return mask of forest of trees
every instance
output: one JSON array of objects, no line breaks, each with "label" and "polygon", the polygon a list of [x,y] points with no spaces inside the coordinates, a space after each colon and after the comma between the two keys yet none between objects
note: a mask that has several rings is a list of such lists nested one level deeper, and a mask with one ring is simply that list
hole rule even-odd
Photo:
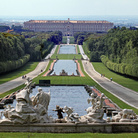
[{"label": "forest of trees", "polygon": [[97,62],[101,61],[110,69],[114,71],[122,74],[129,75],[134,77],[138,77],[138,30],[134,30],[123,27],[122,28],[116,27],[115,27],[112,29],[106,34],[100,36],[96,34],[92,34],[90,35],[86,38],[85,39],[83,43],[86,48],[90,51],[89,53],[90,57],[90,61]]},{"label": "forest of trees", "polygon": [[50,32],[44,33],[40,32],[36,33],[32,32],[22,32],[22,35],[16,34],[15,32],[9,33],[0,33],[0,74],[4,72],[10,71],[18,68],[22,66],[29,61],[39,61],[45,57],[50,51],[53,47],[54,45],[60,43],[62,40],[62,33],[59,31],[55,31],[57,32]]}]

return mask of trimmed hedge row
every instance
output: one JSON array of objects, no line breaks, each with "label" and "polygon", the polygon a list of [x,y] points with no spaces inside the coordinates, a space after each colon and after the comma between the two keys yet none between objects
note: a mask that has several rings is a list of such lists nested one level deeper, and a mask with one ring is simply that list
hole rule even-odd
[{"label": "trimmed hedge row", "polygon": [[131,76],[136,77],[138,78],[138,64],[133,64],[135,65],[130,64],[126,64],[124,63],[120,64],[114,63],[108,59],[105,55],[102,55],[101,58],[102,63],[108,68],[113,71],[119,73]]},{"label": "trimmed hedge row", "polygon": [[51,44],[51,41],[47,49],[43,50],[42,54],[42,58],[44,58],[49,54],[52,49],[54,45],[53,41]]},{"label": "trimmed hedge row", "polygon": [[17,60],[2,62],[0,62],[0,74],[14,70],[21,67],[22,66],[28,62],[30,58],[30,56],[31,55],[27,54],[25,56]]}]

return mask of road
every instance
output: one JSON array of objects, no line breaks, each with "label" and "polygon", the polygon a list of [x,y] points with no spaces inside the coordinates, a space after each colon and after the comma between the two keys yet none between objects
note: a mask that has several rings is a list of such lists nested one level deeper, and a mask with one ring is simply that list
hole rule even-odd
[{"label": "road", "polygon": [[[82,61],[85,72],[95,81],[102,87],[107,90],[107,91],[111,93],[126,103],[138,109],[138,93],[134,91],[124,87],[112,81],[112,82],[108,79],[104,77],[100,77],[102,76],[97,72],[94,69],[91,63],[92,62],[86,61],[88,60],[84,60]],[[84,53],[83,51],[82,53]]]},{"label": "road", "polygon": [[85,54],[81,45],[79,45],[80,52],[84,60],[89,60],[89,59],[86,54]]}]

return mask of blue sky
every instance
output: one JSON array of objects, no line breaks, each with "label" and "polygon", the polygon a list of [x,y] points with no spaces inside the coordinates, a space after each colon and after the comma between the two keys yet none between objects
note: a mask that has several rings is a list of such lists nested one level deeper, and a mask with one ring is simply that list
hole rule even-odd
[{"label": "blue sky", "polygon": [[138,0],[0,0],[0,16],[68,16],[66,15],[72,16],[76,16],[95,15],[138,15]]}]

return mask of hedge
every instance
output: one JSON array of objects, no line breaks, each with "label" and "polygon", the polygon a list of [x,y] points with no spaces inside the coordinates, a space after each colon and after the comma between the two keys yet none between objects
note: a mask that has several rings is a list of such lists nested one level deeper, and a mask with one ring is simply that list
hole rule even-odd
[{"label": "hedge", "polygon": [[44,50],[43,50],[42,54],[42,58],[46,57],[48,55],[52,49],[54,45],[54,43],[52,42],[50,42],[48,48]]},{"label": "hedge", "polygon": [[113,71],[119,73],[131,76],[136,77],[138,78],[138,64],[133,64],[135,65],[131,64],[126,64],[124,63],[118,64],[111,61],[104,55],[102,55],[101,58],[102,63],[108,68]]},{"label": "hedge", "polygon": [[21,58],[17,60],[2,62],[0,62],[0,74],[5,73],[11,71],[12,71],[19,68],[28,62],[30,58],[30,56],[31,55],[27,54]]}]

